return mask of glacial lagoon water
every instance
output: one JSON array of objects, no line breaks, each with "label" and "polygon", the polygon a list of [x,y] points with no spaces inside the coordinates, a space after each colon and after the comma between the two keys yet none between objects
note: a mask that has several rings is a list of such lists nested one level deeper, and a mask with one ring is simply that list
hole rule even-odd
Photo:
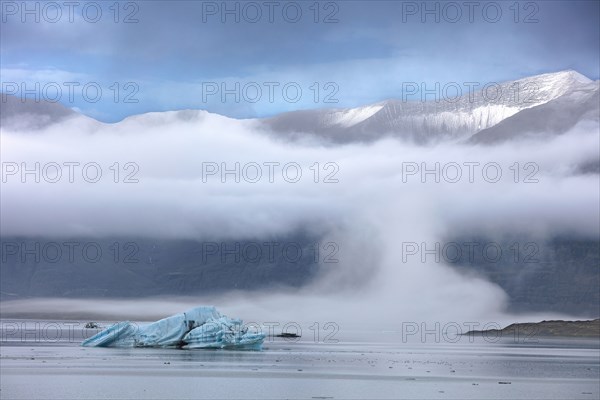
[{"label": "glacial lagoon water", "polygon": [[291,399],[600,399],[600,344],[598,339],[578,339],[438,337],[434,335],[404,337],[399,331],[380,331],[361,328],[339,330],[334,337],[306,330],[301,338],[268,337],[261,351],[97,348],[80,347],[81,340],[98,332],[94,329],[85,329],[82,321],[1,320],[2,332],[0,352],[0,398],[5,399],[74,399]]}]

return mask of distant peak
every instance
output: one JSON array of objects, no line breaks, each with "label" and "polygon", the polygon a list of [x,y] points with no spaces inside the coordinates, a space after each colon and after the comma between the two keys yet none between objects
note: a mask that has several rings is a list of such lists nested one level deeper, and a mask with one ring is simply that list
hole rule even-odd
[{"label": "distant peak", "polygon": [[574,79],[583,83],[588,83],[593,82],[593,80],[578,72],[574,70],[565,70],[567,71],[563,71],[568,74]]},{"label": "distant peak", "polygon": [[547,79],[559,81],[567,81],[569,82],[576,81],[580,83],[589,83],[594,81],[579,72],[571,69],[555,72],[543,74],[524,79]]}]

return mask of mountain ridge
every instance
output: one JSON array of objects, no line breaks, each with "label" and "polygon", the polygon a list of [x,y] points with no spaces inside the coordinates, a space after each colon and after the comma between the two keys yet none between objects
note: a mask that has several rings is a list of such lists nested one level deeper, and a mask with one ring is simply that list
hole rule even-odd
[{"label": "mountain ridge", "polygon": [[476,144],[487,144],[518,138],[521,132],[561,134],[572,127],[581,119],[598,120],[599,111],[595,100],[598,96],[600,81],[594,81],[573,70],[565,70],[499,83],[489,83],[481,89],[455,97],[442,98],[438,92],[435,100],[421,101],[402,99],[391,99],[353,108],[327,108],[291,111],[264,118],[235,119],[207,111],[190,109],[160,112],[151,112],[129,116],[115,124],[105,124],[57,103],[35,102],[30,99],[21,100],[17,97],[3,94],[0,106],[0,121],[3,128],[18,131],[36,131],[70,118],[83,117],[101,125],[110,125],[126,123],[159,124],[180,120],[193,122],[211,118],[252,123],[263,133],[292,140],[310,137],[333,144],[374,141],[386,137],[393,137],[423,145],[444,141],[455,141]]},{"label": "mountain ridge", "polygon": [[[333,141],[344,143],[350,141],[369,141],[385,136],[393,136],[424,144],[445,139],[456,140],[466,139],[482,130],[490,128],[524,110],[542,105],[557,99],[573,91],[594,86],[597,92],[598,83],[571,69],[554,73],[550,73],[497,84],[502,93],[511,93],[510,87],[517,85],[516,90],[512,90],[512,95],[504,96],[492,101],[481,91],[469,93],[457,98],[438,101],[411,101],[390,99],[362,107],[347,109],[328,109],[296,111],[282,114],[264,120],[266,127],[274,132],[287,134],[294,139],[299,133],[325,136]],[[368,117],[354,124],[347,124],[348,120],[353,116],[375,107],[379,108]],[[350,118],[339,117],[345,114]]]}]

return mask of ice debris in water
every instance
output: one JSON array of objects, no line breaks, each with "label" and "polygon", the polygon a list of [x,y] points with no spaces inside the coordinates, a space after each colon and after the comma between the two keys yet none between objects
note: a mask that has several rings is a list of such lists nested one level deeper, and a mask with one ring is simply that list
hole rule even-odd
[{"label": "ice debris in water", "polygon": [[179,314],[168,317],[144,326],[139,326],[128,321],[120,322],[83,341],[81,346],[92,347],[177,347],[187,349],[205,348],[216,349],[231,349],[260,350],[265,337],[264,333],[250,332],[243,325],[242,320],[229,318],[221,314],[212,306],[200,306]]}]

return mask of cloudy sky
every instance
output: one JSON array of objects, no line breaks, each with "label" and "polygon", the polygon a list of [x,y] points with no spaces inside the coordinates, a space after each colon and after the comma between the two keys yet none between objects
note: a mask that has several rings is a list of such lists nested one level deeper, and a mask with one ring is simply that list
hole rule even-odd
[{"label": "cloudy sky", "polygon": [[[59,1],[50,6],[37,2],[26,3],[3,1],[0,28],[2,91],[19,94],[39,83],[48,98],[59,98],[60,102],[101,120],[112,122],[137,113],[189,108],[203,109],[234,117],[258,117],[301,108],[352,107],[401,96],[404,82],[424,83],[433,87],[434,83],[496,82],[565,69],[574,69],[593,79],[599,78],[599,3],[595,1],[578,1],[500,2],[474,2],[471,7],[462,2],[349,1],[320,2],[316,8],[313,1],[281,2],[122,1],[117,8],[113,2],[82,2],[72,8]],[[95,96],[96,84],[102,89],[101,97]],[[73,88],[73,98],[69,98],[69,87]]]}]

